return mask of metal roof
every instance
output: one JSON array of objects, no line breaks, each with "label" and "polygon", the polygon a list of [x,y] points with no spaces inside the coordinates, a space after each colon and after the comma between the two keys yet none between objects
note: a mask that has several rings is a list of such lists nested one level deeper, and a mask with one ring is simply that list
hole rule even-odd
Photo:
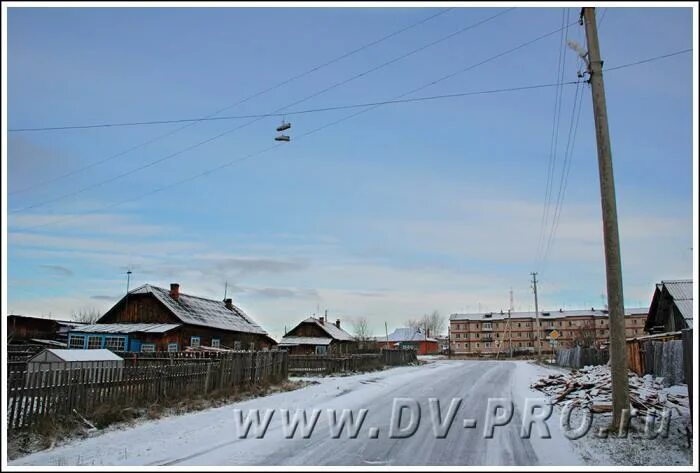
[{"label": "metal roof", "polygon": [[[564,310],[560,309],[555,311],[539,311],[539,317],[541,320],[573,317],[608,317],[608,310]],[[450,316],[450,320],[484,321],[499,320],[506,320],[509,316],[507,312],[491,312],[489,313],[473,313],[465,314],[455,313]],[[625,316],[646,316],[648,312],[648,308],[625,308]],[[535,311],[527,312],[510,312],[510,319],[535,319]]]},{"label": "metal roof", "polygon": [[245,333],[251,333],[269,336],[266,331],[259,326],[243,311],[234,305],[232,309],[228,309],[223,301],[213,300],[180,293],[177,300],[170,296],[170,290],[146,284],[133,290],[129,294],[152,294],[161,302],[183,323]]},{"label": "metal roof", "polygon": [[693,309],[693,280],[670,280],[661,282],[662,287],[665,287],[669,294],[673,299],[674,303],[683,317],[692,329]]},{"label": "metal roof", "polygon": [[81,333],[114,333],[118,334],[139,333],[164,333],[181,326],[183,324],[163,324],[127,323],[104,324],[98,323],[79,327],[70,331]]},{"label": "metal roof", "polygon": [[[426,341],[437,342],[436,338],[427,337],[422,333],[418,330],[410,328],[396,328],[392,333],[388,335],[388,341],[393,342],[416,341]],[[379,337],[378,340],[380,342],[382,337]],[[386,337],[383,338],[386,340]]]},{"label": "metal roof", "polygon": [[283,337],[280,342],[278,346],[286,346],[309,345],[329,345],[332,340],[331,338],[315,337],[290,336],[288,337]]},{"label": "metal roof", "polygon": [[[66,362],[81,361],[111,361],[124,360],[122,358],[111,351],[107,349],[91,349],[87,350],[79,349],[45,349],[44,351],[52,354],[61,360]],[[38,357],[44,352],[40,352],[29,360],[31,362],[34,358]]]},{"label": "metal roof", "polygon": [[346,341],[354,341],[354,337],[341,328],[338,327],[333,323],[326,320],[322,324],[320,320],[313,317],[309,317],[300,323],[314,323],[327,333],[330,337],[337,340]]}]

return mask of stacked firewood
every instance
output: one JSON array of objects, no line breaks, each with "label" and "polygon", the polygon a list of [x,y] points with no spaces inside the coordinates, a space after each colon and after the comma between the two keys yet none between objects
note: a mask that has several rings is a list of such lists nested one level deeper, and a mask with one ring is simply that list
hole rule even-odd
[{"label": "stacked firewood", "polygon": [[[605,365],[599,366],[589,366],[564,374],[554,374],[540,379],[531,385],[532,388],[543,392],[550,396],[553,404],[557,404],[565,401],[571,401],[580,406],[587,407],[594,413],[604,413],[612,411],[611,376],[609,367]],[[662,378],[655,378],[649,374],[641,377],[630,371],[629,376],[630,402],[637,415],[644,415],[651,412],[659,413],[665,408],[676,409],[680,414],[680,409],[688,410],[688,398],[683,389],[664,388]]]}]

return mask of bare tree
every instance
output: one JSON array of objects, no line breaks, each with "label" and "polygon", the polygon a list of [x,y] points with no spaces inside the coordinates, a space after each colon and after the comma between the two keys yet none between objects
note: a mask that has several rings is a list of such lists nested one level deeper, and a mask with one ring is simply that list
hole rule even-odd
[{"label": "bare tree", "polygon": [[368,341],[371,337],[370,336],[368,324],[366,317],[359,317],[354,319],[352,323],[355,340],[359,342],[364,342]]},{"label": "bare tree", "polygon": [[89,324],[93,324],[101,317],[101,313],[95,308],[93,307],[91,308],[84,308],[77,311],[72,311],[71,319],[78,322]]},{"label": "bare tree", "polygon": [[432,336],[438,336],[445,330],[446,324],[445,318],[435,309],[431,314],[424,314],[420,319],[410,319],[406,321],[406,325],[411,328],[427,335],[428,333]]},{"label": "bare tree", "polygon": [[595,322],[592,320],[587,320],[574,331],[574,335],[573,340],[574,344],[585,348],[594,347],[596,340],[596,333]]}]

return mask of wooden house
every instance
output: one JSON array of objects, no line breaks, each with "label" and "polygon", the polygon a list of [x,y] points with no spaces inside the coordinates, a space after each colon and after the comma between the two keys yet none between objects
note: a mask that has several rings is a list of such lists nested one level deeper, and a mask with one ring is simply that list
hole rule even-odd
[{"label": "wooden house", "polygon": [[116,351],[146,352],[151,351],[180,351],[190,348],[208,347],[241,350],[256,350],[273,348],[277,342],[242,310],[234,305],[231,299],[220,301],[180,293],[179,284],[173,283],[169,290],[147,284],[131,291],[100,318],[95,324],[70,331],[68,343],[69,348],[107,348]]},{"label": "wooden house", "polygon": [[428,333],[422,333],[419,329],[405,328],[398,328],[386,337],[377,337],[377,341],[383,348],[402,349],[412,349],[416,350],[416,354],[424,355],[431,354],[439,354],[441,350],[440,345],[437,339],[430,337]]},{"label": "wooden house", "polygon": [[668,280],[657,284],[648,313],[644,329],[647,333],[654,334],[675,332],[693,327],[693,280]]},{"label": "wooden house", "polygon": [[334,323],[329,322],[326,317],[309,317],[301,322],[291,330],[287,332],[280,342],[279,347],[285,349],[292,355],[327,354],[340,354],[353,353],[357,351],[357,343],[353,336],[341,328],[340,318]]}]

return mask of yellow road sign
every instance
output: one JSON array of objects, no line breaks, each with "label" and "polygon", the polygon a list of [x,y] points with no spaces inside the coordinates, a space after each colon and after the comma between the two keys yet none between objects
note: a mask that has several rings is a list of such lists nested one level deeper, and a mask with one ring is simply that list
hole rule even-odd
[{"label": "yellow road sign", "polygon": [[552,330],[549,335],[549,337],[553,339],[557,339],[559,336],[559,335],[558,331],[554,330]]}]

